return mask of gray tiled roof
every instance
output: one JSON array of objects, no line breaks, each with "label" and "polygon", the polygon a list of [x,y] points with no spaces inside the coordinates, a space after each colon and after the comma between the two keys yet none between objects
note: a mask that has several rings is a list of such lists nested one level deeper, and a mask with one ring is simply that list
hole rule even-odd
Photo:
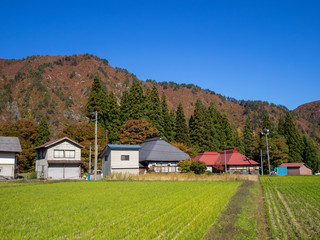
[{"label": "gray tiled roof", "polygon": [[147,161],[176,161],[185,160],[189,158],[190,158],[190,156],[184,152],[165,141],[159,137],[148,139],[145,142],[141,144],[140,155],[140,162]]},{"label": "gray tiled roof", "polygon": [[22,152],[19,139],[16,137],[6,137],[0,136],[0,152]]}]

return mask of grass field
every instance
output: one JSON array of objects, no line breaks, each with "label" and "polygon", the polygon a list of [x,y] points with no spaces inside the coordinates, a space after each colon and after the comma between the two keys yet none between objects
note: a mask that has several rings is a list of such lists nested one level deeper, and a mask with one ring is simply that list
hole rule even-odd
[{"label": "grass field", "polygon": [[0,223],[0,239],[114,239],[201,239],[213,225],[242,182],[143,182],[132,181],[114,182],[66,182],[47,184],[23,183],[11,184],[0,184],[0,210],[1,214]]},{"label": "grass field", "polygon": [[274,239],[320,239],[320,177],[314,176],[299,176],[295,177],[287,176],[285,177],[261,177],[260,180],[264,191],[268,216],[269,225]]}]

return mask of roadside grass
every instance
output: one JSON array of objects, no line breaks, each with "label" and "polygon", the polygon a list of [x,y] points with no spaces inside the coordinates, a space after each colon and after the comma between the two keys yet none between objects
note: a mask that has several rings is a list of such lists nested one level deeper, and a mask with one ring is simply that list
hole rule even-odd
[{"label": "roadside grass", "polygon": [[63,182],[48,184],[18,183],[8,187],[0,187],[0,210],[1,214],[0,223],[0,239],[117,239],[201,239],[212,225],[216,223],[217,219],[227,206],[229,200],[235,193],[242,182],[223,182],[195,181],[191,182],[149,181],[102,181],[96,182],[82,181],[80,182]]},{"label": "roadside grass", "polygon": [[114,173],[109,176],[103,179],[109,181],[115,180],[117,181],[122,180],[126,180],[149,181],[248,181],[246,180],[253,181],[259,181],[259,177],[256,175],[251,175],[229,174],[213,174],[209,175],[205,174],[183,173],[149,173],[141,175],[133,175],[118,173]]}]

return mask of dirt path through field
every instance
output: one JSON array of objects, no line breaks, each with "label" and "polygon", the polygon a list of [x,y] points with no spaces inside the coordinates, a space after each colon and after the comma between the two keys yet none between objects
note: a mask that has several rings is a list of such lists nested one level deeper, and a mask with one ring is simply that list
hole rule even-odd
[{"label": "dirt path through field", "polygon": [[220,240],[231,239],[270,239],[270,234],[266,219],[266,213],[264,205],[264,200],[261,187],[259,182],[245,181],[239,188],[228,204],[227,208],[218,219],[216,224],[212,227],[204,238],[205,239],[216,239]]}]

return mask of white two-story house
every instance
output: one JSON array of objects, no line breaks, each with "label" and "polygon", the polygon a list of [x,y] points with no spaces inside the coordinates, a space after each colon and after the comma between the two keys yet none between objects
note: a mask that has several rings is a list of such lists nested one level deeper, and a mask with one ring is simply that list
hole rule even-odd
[{"label": "white two-story house", "polygon": [[104,149],[100,155],[102,162],[102,172],[104,176],[110,176],[111,173],[115,173],[132,174],[136,175],[139,174],[139,150],[142,148],[138,145],[124,145],[112,144],[108,144]]},{"label": "white two-story house", "polygon": [[40,146],[36,147],[36,170],[38,178],[57,179],[79,179],[81,176],[81,167],[82,163],[81,158],[81,150],[83,146],[76,142],[66,137],[50,141]]}]

